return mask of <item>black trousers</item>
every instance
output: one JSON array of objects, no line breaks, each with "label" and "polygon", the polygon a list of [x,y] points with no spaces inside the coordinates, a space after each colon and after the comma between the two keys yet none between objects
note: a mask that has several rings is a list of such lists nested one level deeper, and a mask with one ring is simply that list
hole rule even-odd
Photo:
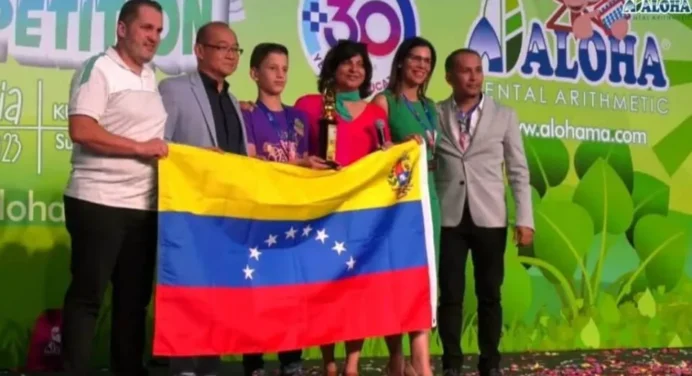
[{"label": "black trousers", "polygon": [[498,368],[500,360],[499,345],[502,328],[501,287],[504,277],[504,254],[507,236],[507,228],[484,228],[476,226],[472,219],[467,202],[461,223],[455,227],[442,227],[441,234],[439,278],[440,291],[438,311],[438,330],[443,348],[443,369],[461,369],[463,358],[461,343],[462,324],[463,316],[462,311],[465,286],[465,274],[467,258],[470,251],[474,268],[475,291],[478,303],[478,340],[480,355],[478,367],[481,374],[492,368]]},{"label": "black trousers", "polygon": [[216,375],[220,371],[221,359],[219,356],[199,356],[197,357],[180,357],[170,358],[169,368],[171,376],[177,376],[186,373],[194,373],[199,376]]},{"label": "black trousers", "polygon": [[71,261],[70,270],[72,278],[64,299],[62,337],[65,366],[70,375],[86,375],[89,369],[93,338],[97,319],[108,283],[112,282],[111,338],[110,349],[111,369],[114,374],[134,376],[146,374],[143,361],[145,346],[147,308],[152,295],[157,243],[157,212],[109,207],[65,196],[64,201],[65,206],[66,226],[71,238]]},{"label": "black trousers", "polygon": [[[253,371],[265,368],[264,367],[263,354],[243,354],[243,366],[245,375],[247,376],[251,375]],[[302,361],[302,350],[295,350],[293,351],[279,352],[278,356],[282,370],[286,367],[293,366]]]}]

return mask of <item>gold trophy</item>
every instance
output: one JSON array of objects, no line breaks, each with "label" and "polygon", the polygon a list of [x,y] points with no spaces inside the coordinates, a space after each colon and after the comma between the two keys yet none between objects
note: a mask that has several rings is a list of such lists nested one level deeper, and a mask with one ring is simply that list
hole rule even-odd
[{"label": "gold trophy", "polygon": [[333,168],[337,168],[338,164],[336,161],[336,147],[337,129],[336,106],[335,94],[330,81],[326,86],[322,93],[323,103],[323,109],[322,116],[319,121],[319,157],[325,160],[326,164]]}]

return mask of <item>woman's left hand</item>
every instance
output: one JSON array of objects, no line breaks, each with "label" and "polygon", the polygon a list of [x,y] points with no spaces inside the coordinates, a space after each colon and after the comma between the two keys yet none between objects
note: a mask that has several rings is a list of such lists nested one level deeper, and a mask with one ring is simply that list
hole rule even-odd
[{"label": "woman's left hand", "polygon": [[423,144],[424,140],[423,139],[420,135],[416,134],[414,134],[405,138],[404,142],[407,142],[411,140],[415,140],[419,145]]},{"label": "woman's left hand", "polygon": [[384,145],[381,146],[381,150],[387,150],[393,146],[394,145],[391,141],[387,141]]}]

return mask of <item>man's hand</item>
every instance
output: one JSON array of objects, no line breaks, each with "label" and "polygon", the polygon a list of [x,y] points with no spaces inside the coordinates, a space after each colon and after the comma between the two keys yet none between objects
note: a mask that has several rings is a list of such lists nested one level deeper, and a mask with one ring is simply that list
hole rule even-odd
[{"label": "man's hand", "polygon": [[323,170],[330,169],[330,166],[326,162],[326,161],[316,156],[308,156],[308,157],[297,160],[297,164],[303,167],[319,170]]},{"label": "man's hand", "polygon": [[241,110],[248,111],[252,111],[254,110],[256,106],[254,102],[250,101],[239,101],[239,105],[241,109]]},{"label": "man's hand", "polygon": [[514,240],[515,244],[520,247],[526,247],[532,244],[533,242],[534,230],[528,227],[520,226],[515,227],[515,233]]},{"label": "man's hand", "polygon": [[135,152],[137,156],[148,159],[151,158],[162,158],[167,156],[168,152],[168,146],[166,142],[160,139],[152,139],[147,141],[138,143],[135,148]]}]

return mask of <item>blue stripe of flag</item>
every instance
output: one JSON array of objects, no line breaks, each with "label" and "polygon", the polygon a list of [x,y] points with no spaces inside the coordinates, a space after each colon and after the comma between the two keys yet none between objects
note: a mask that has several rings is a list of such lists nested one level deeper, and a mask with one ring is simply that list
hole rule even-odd
[{"label": "blue stripe of flag", "polygon": [[[189,213],[171,212],[160,212],[159,235],[159,261],[158,284],[187,287],[242,287],[281,286],[332,281],[365,274],[387,272],[426,266],[427,259],[421,202],[408,202],[385,208],[336,213],[314,221],[263,221],[194,215]],[[322,233],[328,235],[322,242],[317,236]],[[251,248],[260,252],[252,257]],[[295,237],[291,239],[291,227],[295,232]]]}]

